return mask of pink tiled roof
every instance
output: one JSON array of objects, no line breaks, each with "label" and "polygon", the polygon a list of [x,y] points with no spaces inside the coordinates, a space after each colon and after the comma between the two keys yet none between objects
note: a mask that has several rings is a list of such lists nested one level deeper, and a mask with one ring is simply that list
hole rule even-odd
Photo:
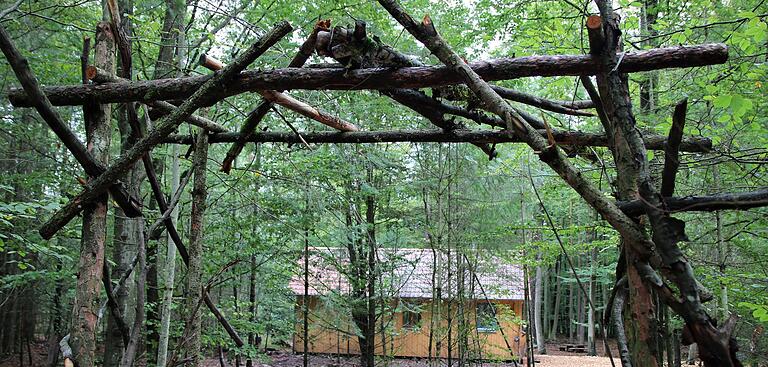
[{"label": "pink tiled roof", "polygon": [[[433,298],[433,283],[432,274],[434,257],[431,249],[407,249],[379,249],[377,254],[379,267],[383,274],[382,284],[376,284],[379,290],[384,289],[385,297],[416,298]],[[485,251],[478,251],[474,254],[467,257],[475,270],[474,278],[467,270],[464,287],[465,297],[477,299],[523,300],[523,269]],[[308,294],[316,296],[336,292],[346,294],[350,292],[349,278],[342,273],[350,271],[347,250],[343,248],[312,248],[309,262],[309,285]],[[458,271],[456,266],[457,254],[453,251],[450,257],[450,272],[447,271],[449,256],[444,252],[437,252],[438,277],[433,282],[441,288],[442,298],[456,297]],[[302,270],[291,279],[290,287],[295,295],[304,295],[303,257],[298,261]],[[464,263],[466,268],[467,259]]]}]

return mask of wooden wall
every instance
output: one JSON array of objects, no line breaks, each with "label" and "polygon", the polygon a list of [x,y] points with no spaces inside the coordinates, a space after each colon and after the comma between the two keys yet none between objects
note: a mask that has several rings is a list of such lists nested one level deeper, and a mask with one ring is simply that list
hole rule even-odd
[{"label": "wooden wall", "polygon": [[[468,301],[464,311],[469,328],[464,334],[468,336],[468,358],[496,359],[507,360],[512,359],[505,337],[516,357],[524,356],[526,339],[521,327],[515,320],[523,319],[523,301],[492,301],[496,307],[504,334],[499,330],[492,332],[478,331],[475,326],[475,316],[476,302],[488,302],[484,300]],[[355,355],[360,353],[354,325],[348,315],[323,305],[319,297],[309,297],[309,353]],[[403,318],[400,312],[379,321],[386,324],[385,333],[377,332],[376,341],[376,355],[404,357],[429,357],[429,339],[431,320],[431,300],[409,300],[409,302],[419,302],[421,309],[421,327],[417,329],[402,328]],[[441,305],[440,325],[435,331],[432,348],[434,357],[438,341],[441,345],[440,356],[444,358],[448,356],[448,325],[447,314],[448,304],[444,301]],[[293,339],[293,351],[299,353],[303,352],[303,297],[298,297],[296,311],[296,332]],[[451,354],[454,358],[459,356],[457,338],[460,334],[458,328],[456,304],[451,305],[452,313],[451,341],[452,347]]]}]

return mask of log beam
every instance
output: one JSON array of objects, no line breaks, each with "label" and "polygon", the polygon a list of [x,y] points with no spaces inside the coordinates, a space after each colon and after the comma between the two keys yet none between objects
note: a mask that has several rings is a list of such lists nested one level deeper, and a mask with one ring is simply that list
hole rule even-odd
[{"label": "log beam", "polygon": [[[293,132],[256,132],[248,136],[247,142],[262,143],[280,143],[303,144],[302,137],[307,143],[320,144],[388,143],[405,142],[433,142],[486,144],[507,143],[519,143],[524,141],[505,130],[480,130],[458,129],[448,131],[432,129],[429,130],[403,130],[381,131],[341,132],[328,131],[316,132],[300,132],[301,137]],[[567,146],[598,146],[605,147],[609,146],[610,141],[605,135],[572,131],[568,132],[554,131],[553,136],[558,145]],[[712,142],[706,138],[694,137],[683,138],[680,145],[681,151],[698,153],[710,151]],[[666,144],[666,137],[659,135],[651,135],[644,138],[647,149],[656,150],[663,150]],[[239,141],[241,135],[237,133],[210,134],[209,143],[227,143]],[[192,137],[188,135],[171,135],[164,139],[163,143],[186,144],[192,144]],[[543,137],[547,136],[546,130],[538,129],[539,134]]]},{"label": "log beam", "polygon": [[665,148],[665,153],[664,168],[662,172],[662,181],[660,191],[661,197],[668,197],[673,195],[675,186],[675,182],[679,165],[679,144],[683,134],[687,109],[687,98],[680,101],[676,106],[673,115],[673,121],[667,139],[668,144]]},{"label": "log beam", "polygon": [[[764,207],[768,206],[768,189],[758,191],[739,193],[724,193],[711,195],[678,197],[664,197],[665,208],[659,208],[666,213],[673,213],[693,211],[711,212],[721,210],[745,210],[753,208]],[[645,214],[644,202],[640,200],[635,200],[630,202],[620,202],[618,207],[629,216],[637,216]]]},{"label": "log beam", "polygon": [[[294,89],[323,90],[348,90],[410,88],[420,88],[464,83],[463,77],[446,66],[424,66],[426,67],[377,68],[350,70],[344,68],[326,69],[304,68],[287,68],[268,71],[247,71],[209,97],[204,103],[211,104],[226,97],[258,90],[289,90]],[[78,85],[45,87],[44,92],[54,105],[81,105],[89,101],[105,103],[183,99],[191,95],[213,76],[197,76],[181,78],[143,81],[134,81],[124,85]],[[469,67],[486,81],[493,81],[535,76],[566,76],[595,75],[601,71],[601,65],[590,55],[557,55],[553,56],[530,56],[514,58],[505,58],[469,63]],[[683,68],[721,64],[727,60],[729,50],[725,44],[705,44],[699,45],[662,48],[626,53],[617,71],[629,73],[671,68]],[[15,107],[30,107],[33,102],[23,90],[16,88],[9,90],[9,99]]]}]

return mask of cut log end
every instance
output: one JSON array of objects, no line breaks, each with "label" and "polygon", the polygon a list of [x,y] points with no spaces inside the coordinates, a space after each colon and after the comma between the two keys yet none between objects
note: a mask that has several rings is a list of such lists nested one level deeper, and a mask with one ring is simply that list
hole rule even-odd
[{"label": "cut log end", "polygon": [[224,161],[221,166],[220,171],[226,174],[230,174],[232,166],[232,162],[230,161]]},{"label": "cut log end", "polygon": [[96,78],[98,72],[96,67],[92,65],[90,65],[86,67],[86,77],[88,80],[92,80],[95,78]]},{"label": "cut log end", "polygon": [[224,64],[220,61],[206,54],[201,54],[199,60],[199,64],[204,67],[212,71],[220,70],[224,68]]},{"label": "cut log end", "polygon": [[588,29],[594,29],[592,30],[598,29],[602,27],[602,18],[598,15],[591,15],[587,18],[586,25]]},{"label": "cut log end", "polygon": [[602,18],[597,15],[592,15],[587,18],[586,24],[588,32],[588,36],[590,48],[590,54],[595,55],[599,54],[602,50],[604,44],[604,40],[605,36],[602,26]]}]

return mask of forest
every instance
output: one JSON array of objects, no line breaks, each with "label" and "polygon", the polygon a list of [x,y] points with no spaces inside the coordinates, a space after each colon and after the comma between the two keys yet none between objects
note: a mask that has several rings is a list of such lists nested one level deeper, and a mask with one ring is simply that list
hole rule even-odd
[{"label": "forest", "polygon": [[768,366],[768,23],[766,0],[329,0],[0,0],[0,205],[0,366],[239,366],[683,366]]}]

